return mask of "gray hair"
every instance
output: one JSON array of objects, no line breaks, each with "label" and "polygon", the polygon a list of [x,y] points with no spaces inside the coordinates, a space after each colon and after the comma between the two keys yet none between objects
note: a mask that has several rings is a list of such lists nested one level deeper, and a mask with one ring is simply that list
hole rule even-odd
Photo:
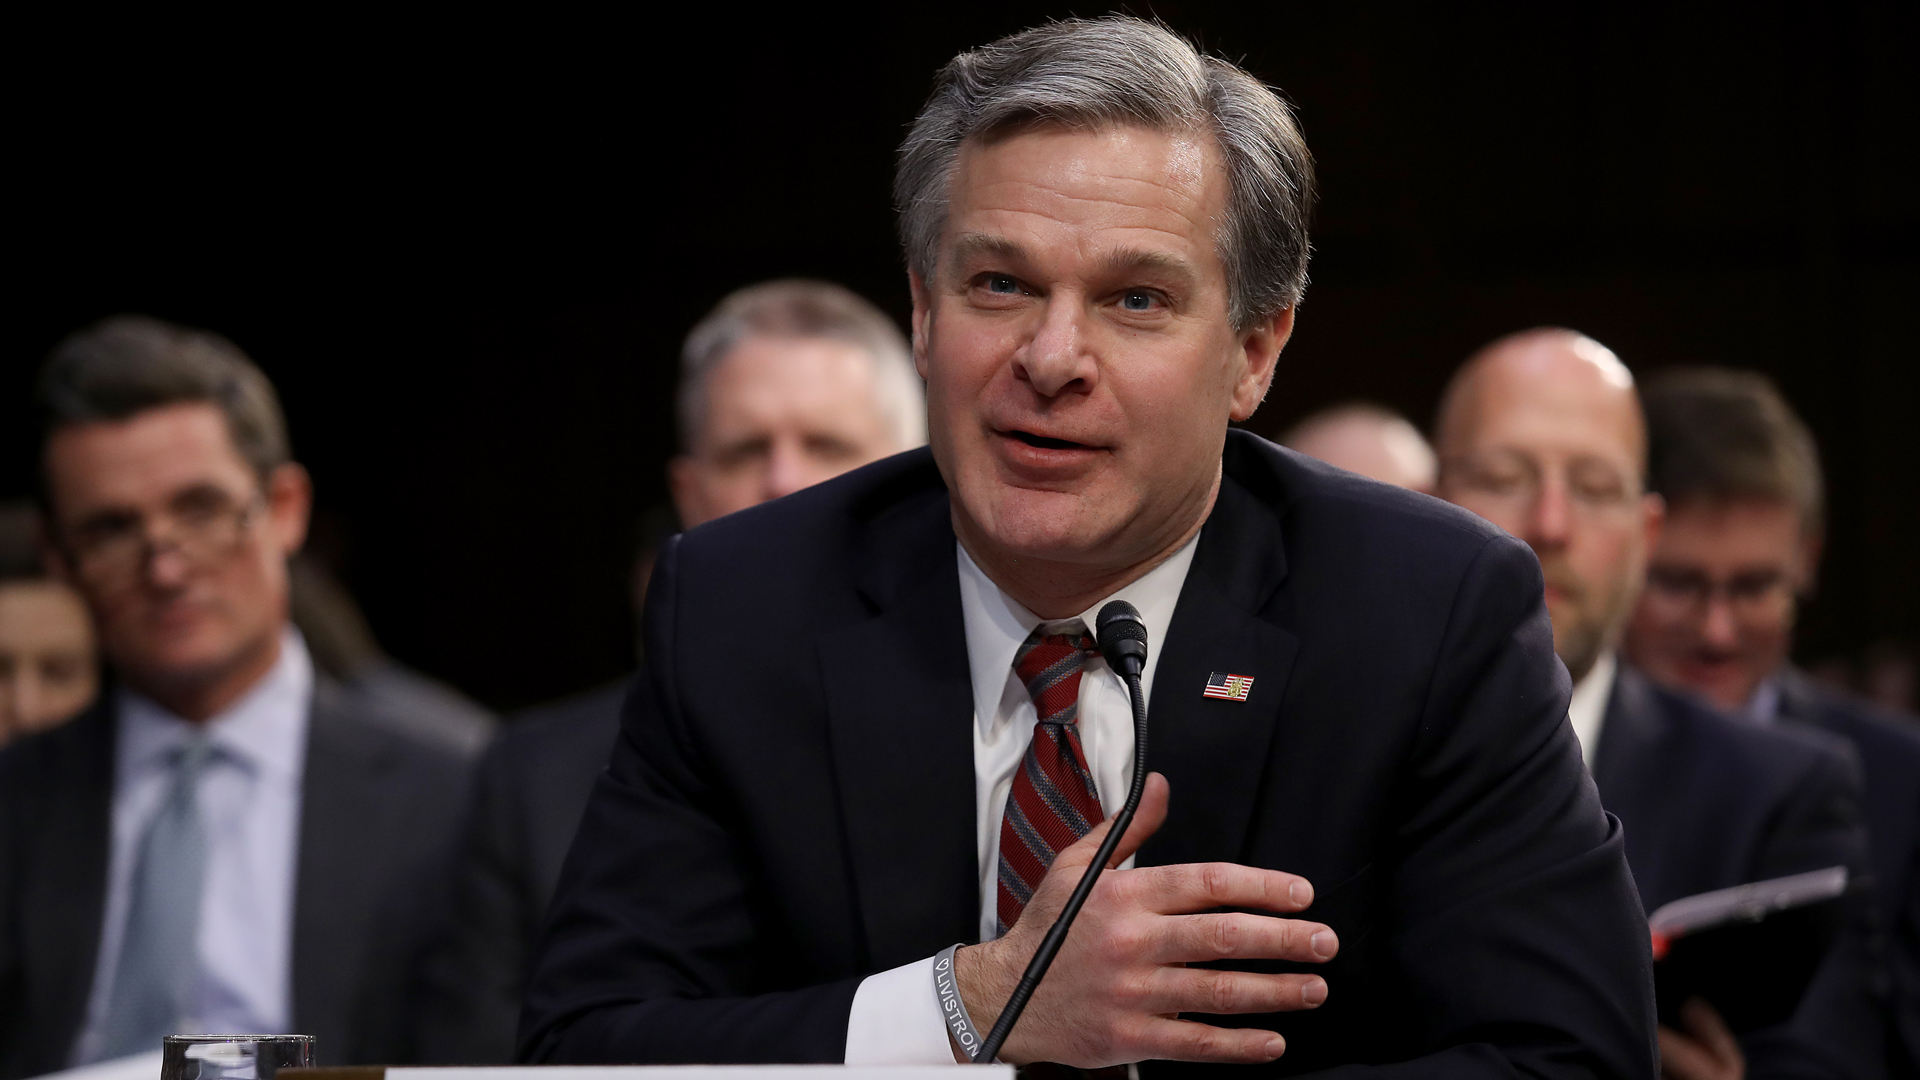
[{"label": "gray hair", "polygon": [[1229,61],[1202,55],[1189,42],[1162,26],[1125,15],[1051,22],[954,57],[937,74],[934,91],[901,147],[893,190],[908,266],[925,281],[932,281],[950,202],[950,178],[962,143],[1049,124],[1084,129],[1126,124],[1161,130],[1209,134],[1221,152],[1230,185],[1226,211],[1216,241],[1226,270],[1233,324],[1241,331],[1298,303],[1307,284],[1308,222],[1314,196],[1312,161],[1291,110],[1278,94]]},{"label": "gray hair", "polygon": [[706,421],[706,386],[714,368],[744,340],[754,338],[832,340],[860,347],[874,359],[878,404],[905,450],[927,441],[924,390],[905,337],[891,319],[870,302],[840,285],[818,280],[780,279],[746,287],[729,294],[690,331],[683,346],[681,378],[676,405],[682,450],[692,449]]},{"label": "gray hair", "polygon": [[292,459],[286,425],[276,394],[268,379],[237,346],[222,336],[140,315],[116,315],[71,335],[54,348],[40,371],[37,393],[43,441],[59,428],[92,422],[122,420],[142,411],[180,403],[207,403],[219,408],[237,451],[263,481],[277,467]]}]

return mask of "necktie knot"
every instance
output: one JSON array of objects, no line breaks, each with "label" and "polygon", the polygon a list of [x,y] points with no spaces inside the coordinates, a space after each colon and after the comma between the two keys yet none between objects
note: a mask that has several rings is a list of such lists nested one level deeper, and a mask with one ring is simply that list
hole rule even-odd
[{"label": "necktie knot", "polygon": [[1071,724],[1076,721],[1079,685],[1087,661],[1098,653],[1093,638],[1083,630],[1077,632],[1045,634],[1037,627],[1023,643],[1016,655],[1014,664],[1015,672],[1034,702],[1039,721],[1044,724]]}]

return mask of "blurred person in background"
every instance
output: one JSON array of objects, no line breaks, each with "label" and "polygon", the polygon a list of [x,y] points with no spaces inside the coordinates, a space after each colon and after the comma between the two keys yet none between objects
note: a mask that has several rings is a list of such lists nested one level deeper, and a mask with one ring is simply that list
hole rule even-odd
[{"label": "blurred person in background", "polygon": [[[1617,658],[1617,648],[1663,524],[1663,499],[1645,488],[1647,437],[1631,374],[1609,349],[1574,331],[1542,328],[1495,341],[1466,362],[1445,393],[1436,425],[1442,496],[1481,515],[1528,543],[1540,559],[1557,651],[1575,684],[1568,716],[1606,808],[1625,823],[1628,860],[1647,911],[1684,896],[1843,863],[1865,870],[1865,834],[1860,820],[1857,763],[1846,745],[1815,733],[1753,728],[1662,691]],[[1869,931],[1861,925],[1835,950],[1791,1025],[1736,1040],[1710,1005],[1696,1000],[1681,1011],[1683,1029],[1660,1029],[1662,1071],[1678,1080],[1734,1080],[1743,1075],[1877,1076],[1878,1042],[1870,1022],[1881,1014],[1870,993]]]},{"label": "blurred person in background", "polygon": [[1900,716],[1815,681],[1789,660],[1797,605],[1813,590],[1824,534],[1824,486],[1814,438],[1771,382],[1758,374],[1721,369],[1682,369],[1664,373],[1648,384],[1645,399],[1651,442],[1650,484],[1668,503],[1668,523],[1653,553],[1647,583],[1626,634],[1626,653],[1647,675],[1676,690],[1690,693],[1759,729],[1800,725],[1851,740],[1863,763],[1876,886],[1892,970],[1893,1020],[1887,1036],[1895,1075],[1920,1074],[1920,736]]},{"label": "blurred person in background", "polygon": [[[789,278],[750,286],[728,295],[691,330],[684,344],[677,407],[681,451],[669,464],[669,481],[680,524],[688,528],[795,491],[926,442],[925,397],[904,335],[882,311],[841,285]],[[510,1062],[519,1009],[544,916],[595,777],[603,771],[618,728],[627,679],[579,697],[535,710],[514,721],[483,763],[459,886],[453,934],[434,966],[428,1060],[446,1063]],[[675,530],[668,514],[650,514],[635,574],[635,604],[642,605],[653,552]]]},{"label": "blurred person in background", "polygon": [[37,517],[30,504],[0,505],[0,747],[15,738],[54,727],[73,718],[94,699],[99,685],[97,646],[84,602],[70,586],[45,574],[38,548]]},{"label": "blurred person in background", "polygon": [[412,987],[425,943],[441,916],[447,866],[470,784],[471,749],[352,697],[315,666],[301,635],[289,625],[288,559],[302,545],[312,496],[307,472],[291,458],[283,416],[268,379],[228,340],[140,316],[117,316],[73,335],[55,348],[40,374],[42,500],[52,565],[88,602],[113,679],[94,706],[70,723],[0,750],[0,1077],[13,1078],[154,1051],[165,1034],[185,1031],[310,1033],[322,1064],[409,1060]]},{"label": "blurred person in background", "polygon": [[1332,407],[1312,414],[1289,429],[1279,441],[1284,446],[1368,478],[1431,494],[1437,475],[1437,458],[1427,441],[1412,423],[1393,411],[1371,403],[1357,402]]}]

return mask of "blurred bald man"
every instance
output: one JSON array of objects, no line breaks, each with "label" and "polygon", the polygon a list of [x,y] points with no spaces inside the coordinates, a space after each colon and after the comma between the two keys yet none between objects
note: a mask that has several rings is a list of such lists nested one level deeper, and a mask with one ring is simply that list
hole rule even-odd
[{"label": "blurred bald man", "polygon": [[1298,422],[1280,440],[1280,444],[1361,476],[1428,494],[1434,489],[1438,462],[1428,442],[1411,422],[1392,410],[1367,402],[1355,402],[1323,409]]},{"label": "blurred bald man", "polygon": [[[1530,545],[1541,562],[1557,651],[1575,685],[1568,714],[1606,808],[1624,823],[1629,862],[1647,911],[1684,896],[1838,864],[1866,868],[1857,763],[1846,744],[1813,732],[1744,725],[1658,688],[1617,659],[1617,648],[1663,522],[1663,501],[1645,489],[1646,431],[1632,375],[1611,349],[1575,331],[1549,328],[1523,332],[1494,342],[1469,359],[1448,386],[1438,418],[1439,494],[1501,526]],[[1855,926],[1830,955],[1790,1024],[1734,1036],[1711,1006],[1695,998],[1676,1011],[1665,1002],[1660,1037],[1662,1072],[1679,1080],[1739,1080],[1743,1075],[1876,1077],[1875,1012],[1868,981],[1867,926]]]}]

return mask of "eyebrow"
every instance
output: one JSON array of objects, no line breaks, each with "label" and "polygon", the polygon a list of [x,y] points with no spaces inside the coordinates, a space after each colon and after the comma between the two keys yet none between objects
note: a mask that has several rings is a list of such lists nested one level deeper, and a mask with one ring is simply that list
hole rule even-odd
[{"label": "eyebrow", "polygon": [[[1147,272],[1174,278],[1180,285],[1191,285],[1196,277],[1194,269],[1186,260],[1164,252],[1125,247],[1106,256],[1100,261],[1100,272],[1106,276],[1120,276],[1130,273]],[[1022,246],[1007,238],[979,233],[963,233],[954,240],[953,256],[956,261],[982,257],[994,257],[1013,262],[1029,262],[1030,256]]]}]

